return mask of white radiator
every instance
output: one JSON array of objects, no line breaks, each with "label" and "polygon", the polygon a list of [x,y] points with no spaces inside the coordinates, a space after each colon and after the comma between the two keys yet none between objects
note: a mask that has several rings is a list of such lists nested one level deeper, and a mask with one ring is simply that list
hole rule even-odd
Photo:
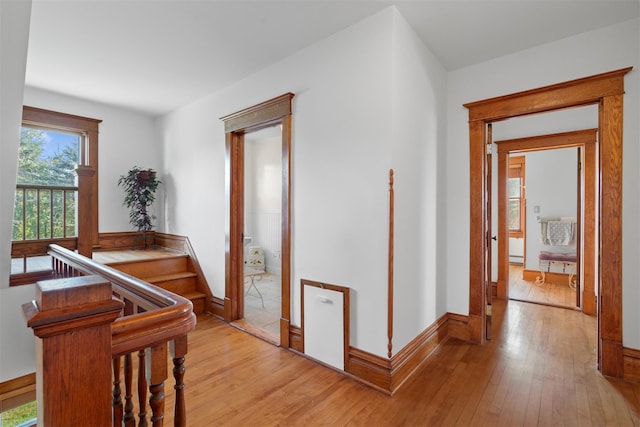
[{"label": "white radiator", "polygon": [[344,371],[344,293],[304,284],[304,352],[311,357]]}]

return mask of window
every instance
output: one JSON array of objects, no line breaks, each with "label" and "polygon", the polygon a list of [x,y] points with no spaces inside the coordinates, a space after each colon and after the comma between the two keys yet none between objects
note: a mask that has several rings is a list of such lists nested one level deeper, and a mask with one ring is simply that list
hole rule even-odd
[{"label": "window", "polygon": [[23,126],[21,130],[17,179],[12,238],[17,241],[24,240],[77,237],[77,183],[76,170],[79,164],[79,154],[85,138],[83,134],[59,131],[52,129]]},{"label": "window", "polygon": [[509,156],[509,172],[507,180],[508,214],[508,219],[509,237],[520,238],[524,237],[525,219],[525,156]]},{"label": "window", "polygon": [[[50,270],[50,261],[46,253],[49,244],[55,243],[73,250],[77,249],[79,234],[83,233],[78,221],[79,215],[90,215],[91,233],[83,232],[97,243],[98,221],[97,212],[98,124],[102,121],[24,106],[23,111],[23,120],[21,129],[16,192],[14,210],[12,237],[12,269],[11,285],[20,284],[25,281],[14,276],[35,271]],[[89,169],[93,171],[83,188],[79,188],[78,168]],[[79,213],[79,202],[83,196],[88,202],[89,212]]]}]

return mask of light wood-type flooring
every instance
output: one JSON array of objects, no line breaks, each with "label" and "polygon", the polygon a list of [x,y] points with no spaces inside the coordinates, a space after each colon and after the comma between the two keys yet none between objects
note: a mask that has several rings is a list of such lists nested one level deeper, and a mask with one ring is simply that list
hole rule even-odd
[{"label": "light wood-type flooring", "polygon": [[[577,311],[515,301],[496,300],[494,304],[494,339],[484,346],[474,345],[455,339],[446,340],[392,398],[292,352],[282,349],[206,315],[199,316],[197,329],[189,335],[189,353],[186,359],[186,399],[188,426],[518,426],[522,425],[543,426],[628,426],[640,424],[640,385],[602,377],[596,369],[595,319]],[[166,410],[173,408],[171,383],[168,379]],[[171,425],[171,414],[167,414],[164,425]]]},{"label": "light wood-type flooring", "polygon": [[517,300],[570,308],[577,308],[576,299],[576,291],[570,288],[567,283],[552,283],[546,282],[539,285],[531,281],[526,281],[522,278],[523,266],[511,264],[509,271],[509,298]]}]

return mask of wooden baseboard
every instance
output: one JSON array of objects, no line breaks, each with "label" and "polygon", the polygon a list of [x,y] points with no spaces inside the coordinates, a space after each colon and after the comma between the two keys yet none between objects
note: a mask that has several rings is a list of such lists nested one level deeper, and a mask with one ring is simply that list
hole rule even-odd
[{"label": "wooden baseboard", "polygon": [[438,319],[391,358],[391,393],[393,394],[422,364],[441,343],[448,338],[448,314],[446,313]]},{"label": "wooden baseboard", "polygon": [[289,328],[289,348],[298,352],[303,353],[304,351],[304,347],[302,335],[302,329],[296,326],[290,325]]},{"label": "wooden baseboard", "polygon": [[225,310],[224,307],[224,300],[220,298],[216,297],[211,297],[206,300],[205,307],[205,312],[209,313],[221,319],[224,319]]},{"label": "wooden baseboard", "polygon": [[0,383],[0,413],[36,400],[36,376],[34,372],[17,378]]},{"label": "wooden baseboard", "polygon": [[347,365],[344,370],[358,381],[368,385],[380,391],[390,395],[392,394],[391,385],[391,361],[383,357],[372,354],[354,347],[350,347],[348,356]]},{"label": "wooden baseboard", "polygon": [[184,236],[155,232],[155,244],[162,247],[179,251],[186,252],[185,248],[188,242],[188,237]]},{"label": "wooden baseboard", "polygon": [[623,367],[624,372],[623,376],[624,380],[635,382],[640,382],[640,350],[631,348],[627,348],[623,348],[624,368]]},{"label": "wooden baseboard", "polygon": [[[357,380],[389,395],[393,395],[429,357],[437,347],[449,337],[450,314],[446,313],[437,320],[398,352],[389,359],[369,353],[354,347],[350,347],[345,371]],[[454,322],[459,322],[458,318]]]},{"label": "wooden baseboard", "polygon": [[[139,247],[143,245],[143,240],[142,233],[135,231],[131,231],[129,232],[119,232],[99,233],[98,242],[98,248],[93,248],[96,249],[102,250],[127,249],[134,247]],[[147,231],[147,243],[151,245],[155,244],[155,231]]]},{"label": "wooden baseboard", "polygon": [[467,341],[469,340],[469,331],[468,326],[469,320],[468,316],[452,313],[447,313],[448,323],[447,328],[449,336],[455,338]]},{"label": "wooden baseboard", "polygon": [[[545,282],[555,284],[560,284],[564,285],[568,284],[569,274],[553,272],[545,272]],[[541,272],[538,270],[523,270],[523,280],[532,282],[536,281],[537,277],[541,276]]]}]

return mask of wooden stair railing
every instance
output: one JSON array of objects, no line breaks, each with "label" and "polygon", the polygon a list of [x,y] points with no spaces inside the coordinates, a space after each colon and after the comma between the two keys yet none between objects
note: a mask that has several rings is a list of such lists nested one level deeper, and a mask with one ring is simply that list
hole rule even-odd
[{"label": "wooden stair railing", "polygon": [[[103,389],[92,380],[92,372],[84,373],[88,379],[83,382],[85,387],[94,387],[81,390],[79,396],[95,396],[100,405],[112,406],[113,426],[162,426],[164,419],[165,396],[164,383],[168,376],[167,359],[170,350],[173,364],[174,388],[174,426],[186,426],[186,415],[184,393],[185,358],[187,351],[187,334],[195,327],[196,319],[191,302],[187,299],[56,245],[51,245],[49,252],[52,258],[54,272],[58,278],[77,278],[84,281],[93,281],[84,276],[89,276],[111,288],[112,298],[121,314],[110,325],[109,343],[110,347],[112,396],[103,396]],[[72,311],[85,309],[85,313],[75,317],[72,323],[82,329],[82,319],[95,315],[96,311],[91,304],[108,305],[113,313],[113,302],[109,304],[105,301],[97,303],[93,292],[84,290],[88,302],[55,309],[49,314],[34,301],[23,306],[28,327],[34,327],[34,332],[44,343],[47,338],[41,337],[36,329],[50,319],[53,323],[63,312],[69,319],[74,317]],[[52,297],[51,301],[59,301],[74,291],[73,279],[56,280],[54,285],[49,285],[45,282],[38,282],[37,299],[45,295],[41,289],[53,288],[63,296]],[[83,401],[72,402],[68,393],[64,400],[59,398],[49,402],[44,399],[51,394],[39,389],[38,397],[43,408],[65,405],[76,409],[69,412],[69,417],[78,416],[78,407],[82,407]],[[74,376],[65,376],[64,371],[73,372],[77,366],[56,366],[58,380],[63,381]],[[49,420],[45,425],[80,425],[72,419]],[[40,352],[37,367],[47,366],[47,359],[57,355]],[[138,400],[134,401],[133,377],[136,369]],[[68,344],[73,337],[66,339],[64,348],[56,347],[61,352],[75,350]],[[65,411],[55,410],[44,410],[49,417],[58,415]],[[94,354],[84,354],[79,357],[83,360],[93,360]],[[124,372],[124,403],[122,393],[121,376]],[[61,327],[49,324],[60,336]],[[39,380],[48,373],[45,367],[42,373],[38,373]],[[151,412],[147,414],[147,391],[149,408]],[[74,385],[76,395],[80,386]],[[137,408],[138,422],[134,416]]]}]

